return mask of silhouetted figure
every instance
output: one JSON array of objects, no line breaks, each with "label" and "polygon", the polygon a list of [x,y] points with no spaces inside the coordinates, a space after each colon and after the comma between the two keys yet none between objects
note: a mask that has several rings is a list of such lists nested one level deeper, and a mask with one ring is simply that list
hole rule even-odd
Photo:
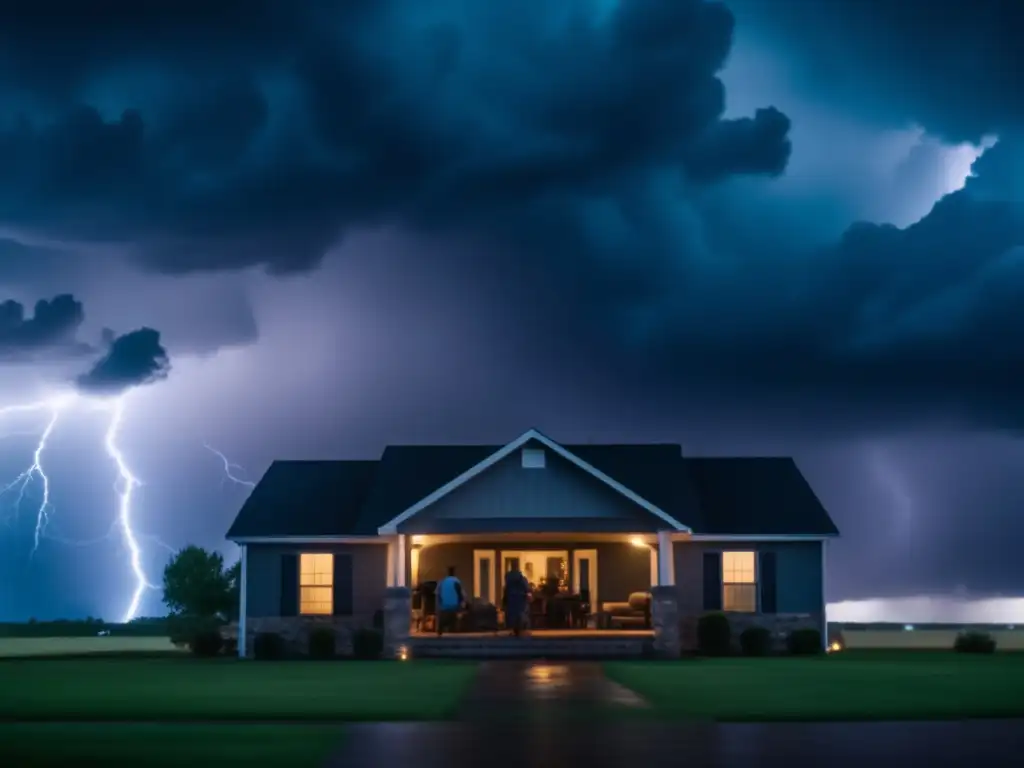
[{"label": "silhouetted figure", "polygon": [[461,581],[455,576],[455,566],[449,566],[447,575],[440,583],[437,588],[437,634],[441,635],[445,629],[456,630],[458,621],[458,613],[465,601]]},{"label": "silhouetted figure", "polygon": [[529,591],[529,583],[518,567],[514,567],[506,573],[505,580],[506,626],[512,629],[513,635],[520,636],[526,611]]}]

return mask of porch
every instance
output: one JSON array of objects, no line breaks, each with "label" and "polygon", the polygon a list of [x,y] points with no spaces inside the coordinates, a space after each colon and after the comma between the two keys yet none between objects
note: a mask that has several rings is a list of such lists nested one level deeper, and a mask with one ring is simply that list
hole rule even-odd
[{"label": "porch", "polygon": [[582,658],[603,659],[640,658],[650,654],[653,647],[654,632],[647,630],[531,630],[518,637],[511,636],[508,632],[469,632],[441,635],[428,632],[414,632],[409,639],[409,653],[414,658],[439,658],[450,657],[487,659],[498,658],[536,658],[557,659]]},{"label": "porch", "polygon": [[388,546],[388,587],[408,587],[411,593],[410,636],[436,639],[436,586],[452,568],[462,584],[467,604],[454,634],[477,642],[490,641],[507,626],[504,613],[504,576],[514,566],[521,570],[532,585],[528,624],[537,640],[566,642],[597,633],[617,641],[638,639],[627,633],[639,633],[639,641],[650,640],[653,631],[651,587],[673,585],[672,543],[667,535],[616,533],[495,533],[487,534],[439,534],[395,535]]}]

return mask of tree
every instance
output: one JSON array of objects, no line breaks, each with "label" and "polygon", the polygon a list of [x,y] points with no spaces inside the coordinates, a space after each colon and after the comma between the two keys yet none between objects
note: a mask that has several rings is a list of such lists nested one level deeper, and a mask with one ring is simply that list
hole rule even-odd
[{"label": "tree", "polygon": [[188,546],[177,553],[165,567],[163,578],[164,602],[177,616],[205,619],[217,618],[230,619],[237,615],[238,603],[240,567],[238,563],[225,569],[223,557],[220,553],[209,551],[197,546]]}]

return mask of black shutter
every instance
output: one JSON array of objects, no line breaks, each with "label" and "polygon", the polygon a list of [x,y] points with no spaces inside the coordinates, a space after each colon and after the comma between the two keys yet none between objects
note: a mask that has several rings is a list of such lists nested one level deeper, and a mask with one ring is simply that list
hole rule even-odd
[{"label": "black shutter", "polygon": [[705,611],[717,611],[722,609],[722,557],[720,552],[705,552],[703,556],[703,605]]},{"label": "black shutter", "polygon": [[353,612],[353,559],[351,555],[345,554],[334,554],[333,592],[333,614],[337,616],[350,616]]},{"label": "black shutter", "polygon": [[770,614],[777,613],[777,602],[776,553],[771,551],[760,552],[760,567],[758,577],[760,585],[761,597],[760,612]]},{"label": "black shutter", "polygon": [[299,585],[299,573],[298,554],[282,554],[281,559],[281,568],[280,615],[285,617],[298,615]]}]

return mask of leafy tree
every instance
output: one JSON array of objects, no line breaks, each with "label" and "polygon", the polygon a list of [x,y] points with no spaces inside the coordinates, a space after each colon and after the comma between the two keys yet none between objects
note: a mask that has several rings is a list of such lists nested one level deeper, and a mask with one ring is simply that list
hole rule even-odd
[{"label": "leafy tree", "polygon": [[195,546],[188,546],[177,553],[165,567],[163,578],[164,602],[175,615],[204,619],[221,618],[230,619],[237,616],[240,568],[238,563],[225,569],[223,555]]}]

